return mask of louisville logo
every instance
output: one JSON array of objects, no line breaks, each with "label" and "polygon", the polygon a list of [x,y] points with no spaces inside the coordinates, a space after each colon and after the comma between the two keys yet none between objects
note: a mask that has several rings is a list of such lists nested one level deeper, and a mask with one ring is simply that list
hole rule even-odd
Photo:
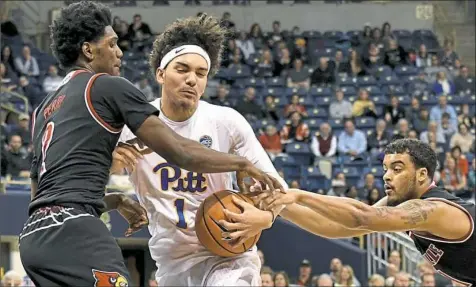
[{"label": "louisville logo", "polygon": [[93,269],[92,271],[95,279],[95,283],[94,287],[128,287],[129,285],[127,279],[123,276],[117,272],[107,272]]}]

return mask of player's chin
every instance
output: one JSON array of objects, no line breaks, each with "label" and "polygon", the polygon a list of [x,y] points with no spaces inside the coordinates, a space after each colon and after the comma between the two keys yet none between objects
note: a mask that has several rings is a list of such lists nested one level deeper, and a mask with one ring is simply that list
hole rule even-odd
[{"label": "player's chin", "polygon": [[121,70],[119,66],[114,66],[112,69],[110,74],[113,76],[120,76],[121,74]]}]

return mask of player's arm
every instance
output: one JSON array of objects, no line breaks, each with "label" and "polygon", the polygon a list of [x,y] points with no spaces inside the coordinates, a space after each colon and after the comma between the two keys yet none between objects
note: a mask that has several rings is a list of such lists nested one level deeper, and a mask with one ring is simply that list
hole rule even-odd
[{"label": "player's arm", "polygon": [[38,187],[38,183],[36,179],[31,179],[31,200],[33,200],[36,195]]}]

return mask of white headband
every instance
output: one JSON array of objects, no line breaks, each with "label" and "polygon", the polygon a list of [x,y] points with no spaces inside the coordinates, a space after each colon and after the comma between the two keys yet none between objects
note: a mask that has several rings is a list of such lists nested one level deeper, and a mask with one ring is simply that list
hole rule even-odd
[{"label": "white headband", "polygon": [[166,54],[161,60],[159,68],[163,70],[173,59],[184,54],[191,54],[189,53],[197,54],[203,57],[206,61],[208,66],[207,67],[207,71],[209,72],[210,70],[211,62],[208,54],[204,49],[199,46],[195,45],[184,45],[173,49]]}]

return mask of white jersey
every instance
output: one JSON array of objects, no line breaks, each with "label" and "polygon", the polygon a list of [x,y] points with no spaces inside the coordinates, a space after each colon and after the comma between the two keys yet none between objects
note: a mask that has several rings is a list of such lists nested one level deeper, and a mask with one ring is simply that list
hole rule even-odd
[{"label": "white jersey", "polygon": [[[130,177],[140,201],[147,211],[149,219],[149,229],[151,236],[149,243],[150,252],[158,267],[157,277],[169,276],[189,270],[192,266],[214,256],[203,247],[196,236],[194,223],[196,211],[203,200],[214,192],[226,189],[232,189],[233,173],[224,173],[204,174],[187,171],[173,166],[160,156],[143,145],[128,128],[124,127],[119,141],[126,142],[133,144],[141,151],[149,151],[138,163]],[[275,176],[285,187],[285,182],[279,176],[268,156],[260,144],[248,122],[236,111],[230,108],[213,105],[200,100],[197,110],[191,118],[183,122],[173,122],[161,112],[159,118],[173,130],[184,137],[197,141],[208,147],[221,152],[232,153],[245,157],[253,163],[260,169]],[[160,110],[160,98],[150,103]]]}]

